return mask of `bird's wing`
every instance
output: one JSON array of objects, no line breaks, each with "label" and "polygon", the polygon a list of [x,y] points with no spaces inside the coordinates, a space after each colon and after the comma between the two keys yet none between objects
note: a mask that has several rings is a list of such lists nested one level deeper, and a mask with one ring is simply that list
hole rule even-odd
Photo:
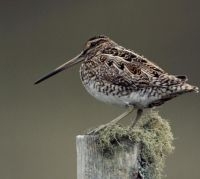
[{"label": "bird's wing", "polygon": [[115,56],[112,54],[101,54],[97,57],[99,62],[99,63],[96,70],[99,70],[99,78],[100,78],[108,83],[111,83],[120,86],[137,89],[144,87],[166,87],[172,85],[180,84],[181,80],[172,75],[169,75],[163,70],[159,67],[148,60],[140,56],[136,56],[138,57],[130,59],[118,56],[119,55]]},{"label": "bird's wing", "polygon": [[89,70],[98,77],[99,81],[104,81],[104,82],[119,86],[126,88],[134,88],[134,82],[130,75],[123,69],[123,63],[121,66],[121,64],[116,62],[113,57],[110,56],[105,54],[101,54],[101,55],[93,57],[90,62],[92,65],[94,67]]}]

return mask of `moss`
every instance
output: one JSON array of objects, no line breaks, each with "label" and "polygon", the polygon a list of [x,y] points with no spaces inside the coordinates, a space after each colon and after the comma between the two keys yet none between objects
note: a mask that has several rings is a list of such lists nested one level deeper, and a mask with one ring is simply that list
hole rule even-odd
[{"label": "moss", "polygon": [[140,143],[141,147],[141,152],[138,158],[140,165],[139,171],[142,176],[146,179],[155,178],[153,179],[158,179],[162,178],[163,174],[163,169],[165,164],[165,160],[168,154],[172,152],[174,148],[172,144],[174,139],[171,130],[169,123],[165,120],[161,118],[157,112],[151,111],[145,115],[144,114],[133,129],[118,124],[110,126],[106,128],[99,132],[98,142],[100,150],[102,150],[105,157],[110,158],[113,156],[113,151],[124,149],[126,146],[121,142],[127,139],[132,146],[136,143]]}]

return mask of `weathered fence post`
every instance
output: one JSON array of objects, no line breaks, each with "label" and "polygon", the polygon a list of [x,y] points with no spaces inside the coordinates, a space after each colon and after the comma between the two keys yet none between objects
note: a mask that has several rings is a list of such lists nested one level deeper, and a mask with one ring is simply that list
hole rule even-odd
[{"label": "weathered fence post", "polygon": [[78,169],[77,173],[78,175],[78,179],[107,179],[105,178],[112,179],[136,179],[138,175],[139,168],[138,162],[138,158],[140,151],[139,146],[138,144],[134,145],[130,145],[129,143],[124,141],[121,145],[126,146],[126,150],[114,151],[112,158],[105,156],[104,151],[100,151],[97,136],[87,135],[80,135],[76,137],[77,145],[77,161]]},{"label": "weathered fence post", "polygon": [[126,127],[122,127],[121,125],[115,125],[102,131],[99,135],[79,135],[76,137],[77,159],[77,179],[159,179],[162,177],[162,173],[166,156],[173,150],[172,142],[173,140],[173,136],[171,132],[170,127],[167,121],[161,118],[158,114],[154,112],[145,116],[141,121],[138,126],[132,130]]}]

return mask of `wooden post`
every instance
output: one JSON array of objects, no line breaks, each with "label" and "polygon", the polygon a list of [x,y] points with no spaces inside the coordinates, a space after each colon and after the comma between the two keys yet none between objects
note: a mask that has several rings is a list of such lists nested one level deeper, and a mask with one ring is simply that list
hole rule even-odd
[{"label": "wooden post", "polygon": [[124,141],[120,143],[127,149],[123,150],[116,150],[112,151],[114,152],[111,158],[107,156],[105,156],[104,152],[99,150],[97,136],[85,135],[80,135],[76,137],[77,155],[77,179],[137,179],[141,178],[141,177],[139,173],[139,165],[138,160],[140,152],[140,149],[139,144],[131,145],[128,141]]},{"label": "wooden post", "polygon": [[161,118],[157,112],[153,111],[144,115],[143,115],[137,126],[132,129],[127,126],[123,126],[119,124],[109,126],[104,129],[97,134],[99,135],[80,135],[76,137],[77,157],[77,179],[159,179],[163,178],[163,171],[165,164],[166,157],[172,152],[174,148],[173,143],[173,135],[169,124],[166,120]]}]

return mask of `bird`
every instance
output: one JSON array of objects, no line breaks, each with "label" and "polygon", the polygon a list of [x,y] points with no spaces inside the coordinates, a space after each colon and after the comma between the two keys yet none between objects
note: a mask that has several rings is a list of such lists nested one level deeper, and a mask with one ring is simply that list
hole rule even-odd
[{"label": "bird", "polygon": [[85,46],[81,52],[76,56],[62,65],[58,67],[35,82],[35,84],[38,84],[52,76],[73,66],[81,62],[80,69],[80,77],[83,85],[88,93],[100,101],[123,107],[127,110],[122,114],[108,123],[100,126],[91,132],[93,133],[97,133],[104,128],[117,123],[123,118],[129,114],[135,109],[137,110],[136,117],[132,121],[130,128],[133,128],[143,113],[144,109],[159,106],[172,99],[182,94],[190,92],[194,92],[198,93],[199,91],[198,87],[191,85],[187,83],[188,78],[184,75],[170,75],[157,65],[143,56],[135,52],[120,45],[107,36],[103,35],[99,35],[88,39]]}]

